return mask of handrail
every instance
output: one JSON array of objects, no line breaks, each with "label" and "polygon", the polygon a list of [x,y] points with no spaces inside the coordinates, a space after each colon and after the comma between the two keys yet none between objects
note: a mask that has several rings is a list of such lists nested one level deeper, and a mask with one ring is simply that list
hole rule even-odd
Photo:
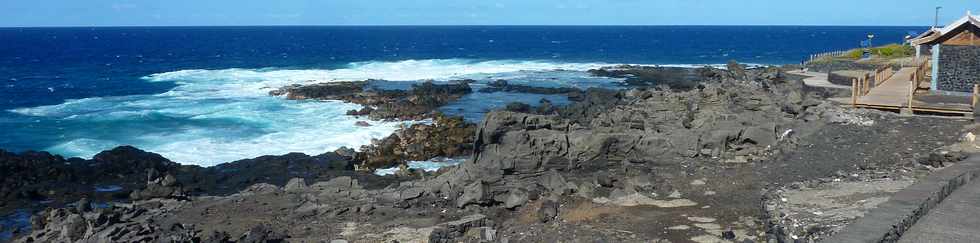
[{"label": "handrail", "polygon": [[876,87],[885,81],[891,78],[894,74],[895,73],[891,66],[886,65],[875,70],[874,78]]},{"label": "handrail", "polygon": [[[930,68],[930,62],[927,58],[918,63],[916,68],[914,72],[910,75],[910,86],[908,96],[908,108],[910,112],[914,112],[913,102],[915,94],[921,82],[925,81],[925,75]],[[977,101],[977,97],[978,96],[974,95],[973,103],[972,103],[975,108]],[[974,88],[974,93],[977,94],[977,89],[976,84]]]},{"label": "handrail", "polygon": [[812,54],[803,62],[804,65],[808,65],[813,62],[820,59],[827,57],[842,57],[847,55],[850,51],[848,50],[839,50],[835,51],[831,51],[822,53]]},{"label": "handrail", "polygon": [[856,107],[857,105],[858,97],[867,95],[870,92],[872,79],[871,73],[863,73],[865,74],[857,78],[852,78],[852,106]]},{"label": "handrail", "polygon": [[979,102],[980,104],[980,84],[974,84],[973,88],[972,99],[971,107],[976,113],[976,109]]}]

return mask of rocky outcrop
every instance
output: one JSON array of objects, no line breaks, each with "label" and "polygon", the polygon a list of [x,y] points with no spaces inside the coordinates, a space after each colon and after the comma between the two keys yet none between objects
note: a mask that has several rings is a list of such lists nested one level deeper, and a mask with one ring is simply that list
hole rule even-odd
[{"label": "rocky outcrop", "polygon": [[279,96],[284,96],[288,99],[339,100],[366,106],[362,109],[349,111],[348,115],[366,116],[376,120],[419,120],[432,117],[436,109],[467,94],[472,92],[468,81],[464,80],[452,82],[448,84],[436,84],[428,82],[413,85],[409,90],[387,90],[374,87],[370,81],[344,82],[338,82],[303,85],[292,85],[270,92],[270,95]]},{"label": "rocky outcrop", "polygon": [[145,188],[135,190],[130,194],[130,198],[134,200],[145,200],[158,198],[173,199],[186,199],[187,195],[181,185],[177,180],[176,177],[171,174],[162,175],[154,169],[149,169],[147,173],[147,184]]},{"label": "rocky outcrop", "polygon": [[735,79],[732,75],[726,71],[707,67],[701,68],[668,67],[650,66],[620,65],[622,66],[605,67],[588,71],[590,74],[601,77],[620,78],[625,79],[626,84],[636,87],[642,87],[662,85],[668,86],[674,89],[685,90],[694,88],[704,81],[717,81],[725,79]]},{"label": "rocky outcrop", "polygon": [[[520,207],[524,194],[557,196],[593,193],[593,183],[618,189],[624,196],[651,189],[652,180],[646,172],[650,164],[667,163],[693,157],[710,158],[729,163],[745,163],[766,158],[781,146],[793,144],[793,133],[808,129],[808,122],[821,122],[815,98],[803,92],[802,84],[781,80],[779,70],[772,69],[736,70],[727,75],[743,79],[704,83],[696,89],[685,91],[638,89],[623,91],[589,90],[583,101],[558,110],[561,115],[546,115],[504,111],[490,112],[478,128],[473,159],[428,182],[428,192],[441,197],[455,198],[457,208],[472,205],[505,205],[509,208]],[[608,171],[603,168],[623,168],[616,171]],[[551,212],[546,210],[541,213],[546,216]]]},{"label": "rocky outcrop", "polygon": [[84,197],[96,200],[113,200],[128,197],[129,190],[146,187],[146,171],[153,170],[161,173],[176,172],[181,166],[158,155],[127,146],[123,146],[97,154],[90,160],[75,158],[66,159],[62,157],[44,152],[26,152],[18,154],[0,150],[0,207],[5,212],[13,208],[23,208],[35,201],[47,200],[56,205],[72,202]]},{"label": "rocky outcrop", "polygon": [[519,93],[542,94],[565,94],[578,92],[582,91],[580,89],[567,87],[542,87],[516,84],[512,84],[504,80],[495,80],[497,81],[489,82],[488,87],[478,90],[482,93],[507,92]]},{"label": "rocky outcrop", "polygon": [[[694,183],[677,179],[698,169],[677,164],[699,159],[713,166],[735,168],[766,158],[794,145],[798,135],[822,122],[821,105],[796,82],[785,81],[778,69],[744,69],[737,65],[725,70],[704,70],[716,78],[681,91],[667,87],[651,87],[620,91],[592,89],[574,95],[581,101],[545,112],[516,110],[490,112],[477,127],[464,124],[461,119],[436,116],[432,124],[412,126],[360,152],[345,149],[319,156],[291,155],[259,158],[217,166],[209,175],[183,180],[186,170],[174,175],[185,191],[206,190],[214,185],[250,185],[228,196],[190,197],[190,201],[163,199],[137,200],[129,210],[145,210],[138,216],[124,217],[115,224],[130,227],[146,239],[157,240],[164,236],[199,238],[317,241],[340,239],[379,242],[422,240],[433,242],[457,242],[462,238],[492,241],[502,234],[514,234],[528,225],[544,225],[553,233],[575,224],[570,217],[590,218],[603,213],[589,210],[625,210],[617,207],[694,207],[700,203],[680,196],[677,184],[704,186],[707,182]],[[388,167],[392,161],[416,160],[473,153],[465,163],[410,180],[383,178],[348,171],[355,163],[370,167]],[[36,226],[37,239],[60,240],[66,226],[59,223]],[[87,226],[79,239],[117,232],[114,228]],[[89,213],[67,212],[58,222],[72,222],[67,217],[83,218],[88,226]],[[150,176],[152,184],[175,186],[165,178]],[[666,166],[679,171],[658,171]],[[498,227],[509,227],[507,232],[497,231]],[[606,205],[601,209],[588,205]]]},{"label": "rocky outcrop", "polygon": [[427,160],[437,157],[459,157],[471,155],[476,125],[466,122],[460,117],[452,117],[436,114],[431,124],[415,124],[397,131],[392,135],[368,145],[362,147],[355,160],[366,168],[385,168],[409,161],[420,161]]},{"label": "rocky outcrop", "polygon": [[256,183],[286,184],[287,179],[296,177],[312,180],[325,180],[340,176],[352,176],[363,179],[371,185],[386,185],[398,179],[378,177],[353,171],[356,152],[346,149],[314,156],[297,153],[275,156],[266,156],[227,163],[208,168],[174,163],[157,154],[146,152],[127,145],[97,154],[92,160],[73,158],[67,159],[44,152],[11,153],[0,150],[0,213],[10,212],[14,209],[31,208],[39,201],[48,201],[47,206],[59,207],[86,198],[98,202],[128,200],[144,200],[156,198],[182,199],[197,195],[225,195],[235,193]]}]

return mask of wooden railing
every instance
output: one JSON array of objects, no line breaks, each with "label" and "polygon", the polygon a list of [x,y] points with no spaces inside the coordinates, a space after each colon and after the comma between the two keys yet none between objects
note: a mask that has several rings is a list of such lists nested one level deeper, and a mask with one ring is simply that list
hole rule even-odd
[{"label": "wooden railing", "polygon": [[[914,97],[921,83],[926,80],[927,74],[931,69],[931,63],[928,59],[919,61],[917,64],[916,70],[912,73],[909,79],[911,83],[910,84],[908,96],[908,102],[907,106],[910,112],[914,112],[913,105]],[[976,105],[976,95],[974,95],[973,107],[977,106]],[[976,93],[976,87],[974,87],[974,93]]]},{"label": "wooden railing", "polygon": [[848,54],[850,50],[836,50],[838,51],[833,51],[810,55],[807,60],[802,64],[807,65],[815,61],[828,57],[842,57]]},{"label": "wooden railing", "polygon": [[916,65],[916,70],[911,75],[910,80],[913,81],[916,86],[920,84],[921,84],[921,82],[925,81],[927,76],[926,74],[930,72],[931,70],[931,66],[929,61],[928,60],[924,60],[922,61]]},{"label": "wooden railing", "polygon": [[878,86],[885,81],[891,78],[894,74],[895,73],[891,66],[887,65],[886,65],[875,70],[874,78],[875,84],[875,86]]},{"label": "wooden railing", "polygon": [[885,81],[892,77],[895,73],[891,66],[886,65],[876,69],[872,72],[865,73],[859,77],[852,79],[852,105],[856,106],[858,98],[866,95],[870,92],[871,88],[881,85]]},{"label": "wooden railing", "polygon": [[980,101],[980,84],[974,84],[972,96],[972,100],[971,104],[974,111],[975,112],[976,112],[977,106]]},{"label": "wooden railing", "polygon": [[861,76],[857,78],[852,79],[852,106],[856,106],[858,98],[861,96],[867,95],[871,88],[872,77],[870,73],[866,73]]}]

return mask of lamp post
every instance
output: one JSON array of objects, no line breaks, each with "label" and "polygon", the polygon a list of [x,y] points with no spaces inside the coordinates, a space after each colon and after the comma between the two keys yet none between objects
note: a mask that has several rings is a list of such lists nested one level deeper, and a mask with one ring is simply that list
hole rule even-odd
[{"label": "lamp post", "polygon": [[872,39],[876,36],[872,33],[870,33],[867,35],[868,39],[868,43],[867,41],[869,52],[870,54],[873,49]]}]

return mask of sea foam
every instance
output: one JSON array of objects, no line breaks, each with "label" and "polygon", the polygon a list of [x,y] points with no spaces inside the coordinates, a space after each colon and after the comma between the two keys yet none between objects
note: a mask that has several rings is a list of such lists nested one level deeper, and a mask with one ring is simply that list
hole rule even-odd
[{"label": "sea foam", "polygon": [[[173,82],[177,87],[161,94],[86,98],[68,101],[55,105],[15,109],[10,111],[23,115],[54,120],[58,144],[44,149],[67,156],[90,157],[101,151],[122,145],[129,145],[160,154],[176,162],[206,166],[265,155],[274,155],[296,152],[318,154],[344,147],[357,148],[389,135],[406,123],[367,121],[371,127],[361,127],[354,124],[364,119],[344,115],[346,111],[362,108],[358,105],[340,102],[294,101],[268,95],[269,91],[291,84],[373,79],[396,81],[447,80],[469,78],[487,81],[503,77],[512,81],[552,86],[591,87],[622,81],[592,77],[583,71],[610,65],[599,63],[555,63],[543,61],[505,60],[484,61],[461,59],[439,59],[435,60],[409,60],[389,62],[357,62],[338,69],[258,69],[182,70],[148,75],[142,79],[151,82]],[[488,103],[474,98],[501,97],[481,93],[443,111],[464,113],[470,120],[479,120],[480,114],[505,103],[480,106],[465,103]],[[525,102],[533,103],[543,97],[529,97]],[[560,97],[546,97],[562,104]]]}]

